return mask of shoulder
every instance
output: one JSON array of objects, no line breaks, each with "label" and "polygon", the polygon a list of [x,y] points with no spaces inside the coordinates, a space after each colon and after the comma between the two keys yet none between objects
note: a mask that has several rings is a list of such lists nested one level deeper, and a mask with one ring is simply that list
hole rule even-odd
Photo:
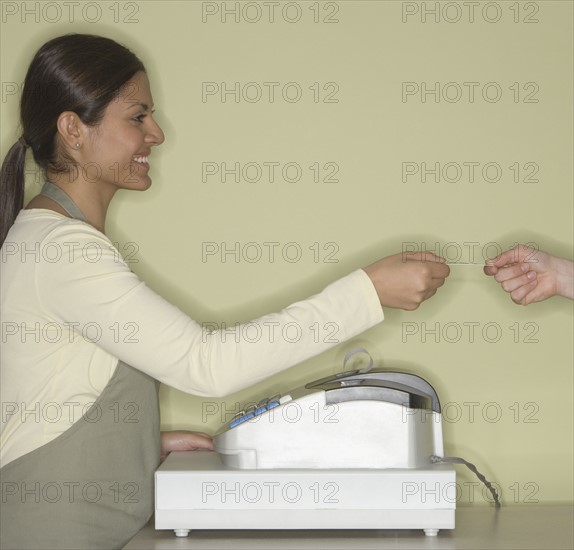
[{"label": "shoulder", "polygon": [[3,244],[3,255],[7,260],[11,257],[19,262],[33,260],[37,263],[60,264],[71,264],[76,263],[94,264],[102,261],[106,262],[112,261],[117,266],[128,268],[117,248],[107,236],[88,224],[47,209],[26,209],[20,211]]}]

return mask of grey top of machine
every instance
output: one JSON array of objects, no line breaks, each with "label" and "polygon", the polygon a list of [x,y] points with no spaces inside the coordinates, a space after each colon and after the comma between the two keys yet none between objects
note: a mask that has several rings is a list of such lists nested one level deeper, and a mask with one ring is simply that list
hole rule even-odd
[{"label": "grey top of machine", "polygon": [[306,384],[305,388],[309,390],[317,390],[322,389],[328,392],[328,402],[332,403],[353,400],[379,400],[395,403],[413,408],[434,410],[437,414],[441,412],[440,402],[437,394],[433,387],[425,380],[419,376],[407,373],[384,371],[380,369],[373,369],[367,372],[359,370],[346,372],[334,375]]}]

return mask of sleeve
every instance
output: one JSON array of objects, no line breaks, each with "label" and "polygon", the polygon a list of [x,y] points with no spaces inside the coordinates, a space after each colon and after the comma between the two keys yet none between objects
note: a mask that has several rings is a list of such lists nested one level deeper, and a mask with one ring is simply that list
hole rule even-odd
[{"label": "sleeve", "polygon": [[323,291],[305,300],[297,302],[280,311],[225,330],[210,330],[209,324],[201,325],[146,286],[129,268],[118,251],[104,235],[76,221],[52,232],[46,242],[61,251],[58,260],[40,262],[36,268],[35,289],[45,313],[60,323],[66,323],[82,334],[98,334],[97,345],[124,362],[146,373],[163,383],[188,393],[204,396],[221,397],[242,389],[287,368],[312,357],[360,333],[382,321],[384,316],[374,287],[364,270],[357,270],[327,286]]}]

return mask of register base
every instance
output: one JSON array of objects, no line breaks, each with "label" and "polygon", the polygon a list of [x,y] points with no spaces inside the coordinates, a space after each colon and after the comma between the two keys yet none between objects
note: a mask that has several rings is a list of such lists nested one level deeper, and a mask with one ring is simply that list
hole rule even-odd
[{"label": "register base", "polygon": [[427,536],[435,536],[440,529],[451,529],[455,528],[456,472],[450,465],[430,465],[426,468],[396,469],[281,469],[241,470],[225,466],[216,452],[206,451],[172,452],[155,473],[155,529],[160,530],[174,529],[176,536],[187,536],[190,530],[223,529],[423,529]]}]

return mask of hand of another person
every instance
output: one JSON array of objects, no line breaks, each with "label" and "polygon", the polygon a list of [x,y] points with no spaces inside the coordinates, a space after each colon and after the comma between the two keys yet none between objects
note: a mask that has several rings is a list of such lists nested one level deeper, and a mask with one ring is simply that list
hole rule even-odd
[{"label": "hand of another person", "polygon": [[526,245],[518,245],[491,260],[487,260],[484,270],[485,274],[493,277],[512,298],[515,303],[523,305],[541,301],[557,295],[573,299],[574,295],[573,283],[574,279],[574,265],[572,261],[554,256]]}]

